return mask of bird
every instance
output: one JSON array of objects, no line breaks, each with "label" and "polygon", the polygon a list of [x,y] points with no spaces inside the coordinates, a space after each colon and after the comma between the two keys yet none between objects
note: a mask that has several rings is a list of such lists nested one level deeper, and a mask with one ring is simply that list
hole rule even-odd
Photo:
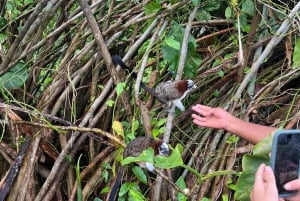
[{"label": "bird", "polygon": [[[173,109],[172,104],[176,106],[179,110],[183,112],[185,108],[182,102],[182,99],[186,97],[186,95],[194,89],[196,88],[196,85],[195,85],[193,80],[187,79],[189,80],[172,80],[158,83],[156,87],[154,88],[148,87],[145,83],[141,82],[141,87],[151,95],[156,98],[162,103],[166,105],[166,108],[168,112],[174,112],[175,107]],[[115,65],[120,65],[120,67],[126,71],[128,71],[133,79],[136,80],[137,76],[138,75],[124,63],[119,55],[113,55],[112,59]]]},{"label": "bird", "polygon": [[[164,141],[159,139],[157,140],[147,136],[143,136],[141,137],[137,137],[129,143],[127,145],[123,153],[123,158],[130,157],[135,157],[139,156],[142,152],[150,147],[154,150],[154,155],[168,156],[169,154],[169,149],[168,144]],[[117,197],[118,192],[121,185],[121,180],[125,171],[125,170],[124,166],[121,166],[117,174],[116,180],[115,181],[112,187],[110,192],[107,197],[106,201],[115,201]],[[155,168],[151,163],[145,162],[147,163],[138,164],[145,168],[150,172],[154,172]]]}]

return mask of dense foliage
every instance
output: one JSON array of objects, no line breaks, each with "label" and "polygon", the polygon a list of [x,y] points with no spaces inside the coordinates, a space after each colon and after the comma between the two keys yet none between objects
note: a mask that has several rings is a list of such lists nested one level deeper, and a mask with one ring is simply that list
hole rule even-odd
[{"label": "dense foliage", "polygon": [[[142,1],[64,0],[5,0],[0,3],[0,116],[0,200],[48,201],[53,200],[105,200],[121,165],[127,167],[118,196],[119,200],[203,200],[248,200],[257,164],[268,161],[268,154],[271,137],[253,147],[247,142],[225,131],[197,127],[191,123],[191,106],[197,103],[222,107],[239,117],[260,124],[289,128],[299,128],[300,38],[299,1],[207,0],[178,1],[148,0]],[[154,86],[159,82],[171,79],[193,79],[198,87],[183,101],[186,108],[185,112],[167,113],[161,104],[139,88],[141,79],[150,86]],[[127,143],[136,137],[145,135],[167,140],[173,152],[169,157],[153,156],[153,150],[147,149],[140,157],[122,159],[122,152]],[[111,58],[113,54],[121,55],[124,61],[139,74],[136,82],[113,64]],[[133,164],[138,161],[149,161],[159,168],[163,175],[149,173]],[[161,179],[164,174],[168,179]]]}]

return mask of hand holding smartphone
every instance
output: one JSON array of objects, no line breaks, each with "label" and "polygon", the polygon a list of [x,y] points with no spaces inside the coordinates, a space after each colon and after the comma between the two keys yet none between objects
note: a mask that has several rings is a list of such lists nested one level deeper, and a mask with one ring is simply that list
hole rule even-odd
[{"label": "hand holding smartphone", "polygon": [[272,145],[272,149],[270,163],[275,175],[277,188],[279,193],[279,197],[288,197],[294,195],[298,191],[289,191],[285,190],[283,186],[288,182],[299,178],[300,168],[300,130],[278,130],[274,135]]}]

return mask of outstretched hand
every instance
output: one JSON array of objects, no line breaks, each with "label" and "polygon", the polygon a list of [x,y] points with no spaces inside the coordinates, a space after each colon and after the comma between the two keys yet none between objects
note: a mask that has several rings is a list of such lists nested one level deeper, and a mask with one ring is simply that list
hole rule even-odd
[{"label": "outstretched hand", "polygon": [[232,115],[223,109],[218,107],[219,108],[213,108],[211,107],[198,104],[194,106],[193,105],[192,110],[197,113],[199,114],[192,114],[193,122],[195,124],[199,126],[207,127],[211,128],[220,129],[226,129],[226,126],[228,122],[228,120]]},{"label": "outstretched hand", "polygon": [[251,143],[255,144],[259,142],[277,129],[273,127],[261,125],[245,121],[234,116],[222,108],[219,107],[215,108],[199,104],[196,105],[191,108],[195,113],[192,114],[193,123],[201,127],[205,127],[217,129],[223,129],[245,139]]}]

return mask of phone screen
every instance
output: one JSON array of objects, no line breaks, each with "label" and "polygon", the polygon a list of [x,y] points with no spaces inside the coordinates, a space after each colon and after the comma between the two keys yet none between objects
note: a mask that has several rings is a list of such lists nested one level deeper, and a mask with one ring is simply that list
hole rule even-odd
[{"label": "phone screen", "polygon": [[272,152],[273,158],[271,162],[274,171],[276,182],[280,197],[285,197],[293,195],[296,191],[286,191],[283,186],[288,182],[295,179],[299,178],[299,172],[300,150],[300,131],[296,132],[296,130],[282,130],[279,134],[275,134],[275,138],[273,142],[273,148]]}]

